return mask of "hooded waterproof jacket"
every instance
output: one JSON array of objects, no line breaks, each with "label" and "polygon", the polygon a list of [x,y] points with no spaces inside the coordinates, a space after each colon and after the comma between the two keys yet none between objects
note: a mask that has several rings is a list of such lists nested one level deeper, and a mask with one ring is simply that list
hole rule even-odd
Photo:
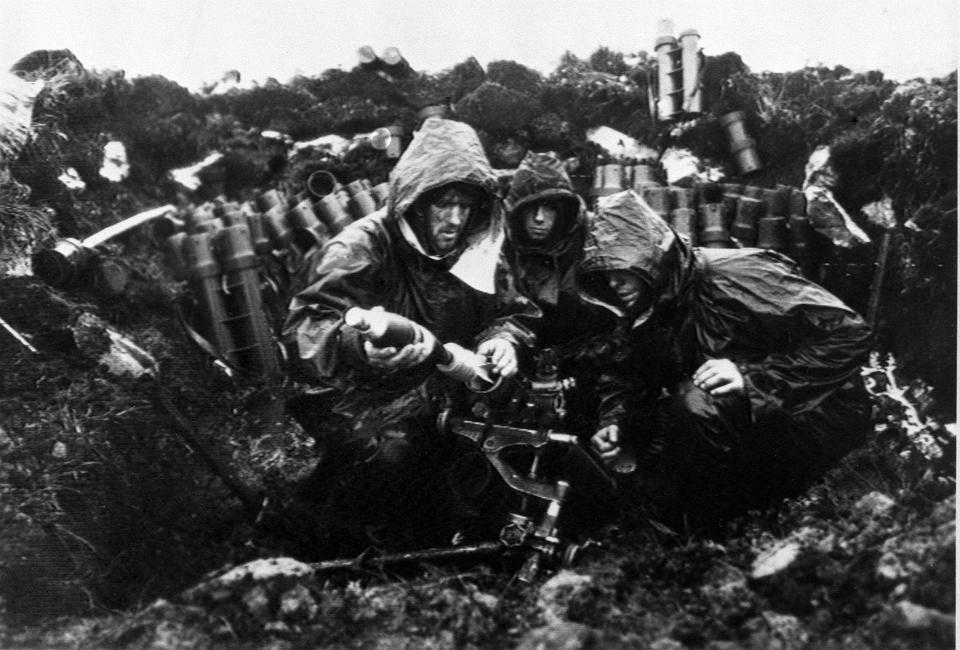
[{"label": "hooded waterproof jacket", "polygon": [[[390,175],[390,195],[386,207],[351,224],[326,244],[304,290],[293,299],[283,334],[292,352],[293,364],[301,377],[337,389],[342,398],[334,410],[355,417],[421,387],[437,370],[427,362],[408,369],[389,371],[368,366],[359,333],[343,324],[343,315],[350,306],[380,307],[413,320],[430,330],[442,343],[453,342],[472,349],[486,327],[494,326],[497,335],[518,342],[528,334],[524,328],[507,323],[511,311],[533,307],[511,292],[503,265],[498,263],[502,240],[500,202],[495,193],[497,182],[475,133],[467,124],[432,117],[424,122]],[[416,234],[413,205],[424,193],[453,182],[471,184],[486,191],[486,209],[475,212],[465,230],[460,247],[443,257],[429,254]]]},{"label": "hooded waterproof jacket", "polygon": [[[524,158],[514,173],[505,203],[507,209],[505,255],[516,276],[518,289],[537,304],[544,316],[533,325],[538,335],[538,346],[555,347],[570,355],[586,337],[596,336],[613,327],[613,320],[607,312],[583,301],[578,294],[575,279],[576,268],[581,259],[590,216],[582,199],[575,192],[561,161],[552,153],[531,153]],[[527,236],[523,225],[526,207],[541,201],[552,201],[562,205],[561,215],[548,239],[543,242],[531,242]]]},{"label": "hooded waterproof jacket", "polygon": [[[863,438],[871,409],[859,373],[868,355],[872,332],[862,318],[829,292],[801,276],[792,261],[776,252],[757,249],[692,249],[635,193],[629,190],[602,200],[577,274],[584,297],[620,315],[623,345],[617,365],[610,367],[602,398],[601,424],[622,424],[648,440],[657,419],[653,416],[660,394],[673,392],[707,360],[726,358],[736,363],[744,379],[750,431],[740,432],[743,446],[760,445],[785,466],[808,464],[810,468],[834,461]],[[633,271],[641,278],[654,298],[637,313],[623,307],[607,284],[606,272],[617,269]]]}]

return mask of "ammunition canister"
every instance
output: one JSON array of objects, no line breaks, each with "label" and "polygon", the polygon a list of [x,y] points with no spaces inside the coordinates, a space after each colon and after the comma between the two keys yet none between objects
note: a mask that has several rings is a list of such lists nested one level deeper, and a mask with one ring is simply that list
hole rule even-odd
[{"label": "ammunition canister", "polygon": [[686,208],[679,208],[674,210],[670,213],[672,225],[675,231],[689,242],[693,246],[697,246],[697,233],[696,228],[697,224],[696,213],[694,210]]},{"label": "ammunition canister", "polygon": [[335,192],[341,187],[335,176],[330,172],[322,170],[318,170],[310,174],[306,181],[307,190],[316,198],[321,198]]},{"label": "ammunition canister", "polygon": [[291,240],[301,252],[305,252],[312,248],[321,246],[329,237],[328,230],[318,217],[314,209],[313,203],[308,199],[304,199],[287,212],[286,221],[291,229]]},{"label": "ammunition canister", "polygon": [[254,201],[245,201],[240,208],[243,218],[242,223],[246,224],[250,231],[251,242],[255,252],[259,255],[263,255],[269,253],[272,249],[272,245],[266,232],[266,229],[261,212],[258,210]]},{"label": "ammunition canister", "polygon": [[280,370],[279,359],[274,344],[272,331],[263,308],[259,272],[259,261],[252,246],[247,225],[239,224],[226,227],[217,235],[216,242],[222,270],[231,328],[236,344],[236,353],[242,367],[260,376],[275,376]]},{"label": "ammunition canister", "polygon": [[640,163],[633,166],[630,181],[630,186],[636,191],[642,195],[643,191],[648,187],[654,187],[662,185],[657,181],[654,168],[646,164]]},{"label": "ammunition canister", "polygon": [[725,192],[721,200],[725,222],[730,230],[732,231],[732,224],[734,223],[738,208],[739,201],[741,197],[737,194]]},{"label": "ammunition canister", "polygon": [[265,226],[267,234],[275,250],[279,250],[287,247],[290,242],[292,235],[292,231],[289,224],[286,219],[286,212],[281,205],[276,205],[262,215],[262,219]]},{"label": "ammunition canister", "polygon": [[363,217],[376,211],[377,208],[375,200],[372,196],[369,191],[364,189],[357,192],[351,197],[350,208],[355,220]]},{"label": "ammunition canister", "polygon": [[812,225],[808,217],[802,214],[794,214],[789,217],[788,224],[789,245],[788,253],[801,268],[804,275],[810,277],[814,264],[812,247],[813,243],[813,230]]},{"label": "ammunition canister", "polygon": [[695,209],[697,201],[697,191],[693,188],[671,186],[670,190],[672,194],[672,203],[675,208]]},{"label": "ammunition canister", "polygon": [[672,201],[673,195],[671,188],[662,186],[650,187],[646,188],[643,194],[643,198],[650,207],[659,215],[665,219],[670,215],[673,205]]},{"label": "ammunition canister", "polygon": [[232,365],[237,365],[236,347],[229,325],[230,320],[221,286],[220,266],[214,255],[212,244],[213,234],[209,232],[201,232],[185,236],[182,251],[186,266],[189,283],[196,299],[198,312],[196,326],[206,337],[220,355]]},{"label": "ammunition canister", "polygon": [[806,197],[802,190],[793,187],[791,190],[789,202],[789,215],[807,215],[807,202]]},{"label": "ammunition canister", "polygon": [[767,216],[759,219],[757,223],[757,247],[767,249],[782,251],[786,251],[788,243],[787,228],[787,218],[780,216]]},{"label": "ammunition canister", "polygon": [[699,241],[701,246],[712,248],[724,248],[729,246],[729,236],[723,218],[722,203],[706,203],[699,206]]},{"label": "ammunition canister", "polygon": [[739,198],[737,205],[737,210],[731,230],[731,234],[741,246],[750,247],[755,246],[757,242],[757,222],[762,213],[763,205],[761,201],[757,199],[744,196]]},{"label": "ammunition canister", "polygon": [[257,206],[261,212],[266,212],[276,205],[281,205],[285,203],[284,199],[276,189],[270,189],[258,195],[255,200]]},{"label": "ammunition canister", "polygon": [[382,182],[372,187],[371,192],[377,204],[377,209],[384,207],[386,205],[389,194],[389,184],[386,182]]},{"label": "ammunition canister", "polygon": [[316,213],[325,225],[331,236],[336,236],[347,225],[353,221],[336,196],[329,194],[319,199],[315,206]]},{"label": "ammunition canister", "polygon": [[787,216],[788,202],[782,193],[774,189],[764,189],[762,195],[762,199],[766,207],[766,212],[768,216],[774,216],[783,217]]}]

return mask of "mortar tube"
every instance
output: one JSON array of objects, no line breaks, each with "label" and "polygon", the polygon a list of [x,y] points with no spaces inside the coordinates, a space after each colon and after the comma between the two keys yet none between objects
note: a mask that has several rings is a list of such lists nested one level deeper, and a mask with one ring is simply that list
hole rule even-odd
[{"label": "mortar tube", "polygon": [[219,254],[228,306],[230,328],[238,345],[236,352],[242,367],[259,376],[273,377],[279,374],[280,366],[272,332],[263,307],[259,273],[259,261],[252,247],[249,230],[246,225],[240,224],[226,227],[217,234],[216,242]]}]

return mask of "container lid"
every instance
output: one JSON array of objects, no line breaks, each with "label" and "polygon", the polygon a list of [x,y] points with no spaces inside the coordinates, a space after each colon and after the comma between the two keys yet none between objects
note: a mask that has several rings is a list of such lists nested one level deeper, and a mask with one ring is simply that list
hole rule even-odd
[{"label": "container lid", "polygon": [[657,49],[664,45],[669,45],[675,47],[677,44],[677,40],[674,36],[670,35],[658,36],[655,42],[655,49]]}]

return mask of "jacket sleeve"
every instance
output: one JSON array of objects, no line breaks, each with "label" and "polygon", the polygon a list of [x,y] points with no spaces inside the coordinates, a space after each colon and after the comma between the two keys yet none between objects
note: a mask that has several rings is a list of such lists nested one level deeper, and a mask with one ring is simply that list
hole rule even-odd
[{"label": "jacket sleeve", "polygon": [[797,343],[782,350],[771,352],[761,357],[747,359],[738,363],[751,404],[754,420],[777,410],[796,413],[812,409],[847,382],[858,376],[862,365],[868,358],[871,339],[871,329],[859,315],[844,306],[805,305],[792,308],[779,323]]},{"label": "jacket sleeve", "polygon": [[492,338],[503,338],[512,343],[516,349],[531,348],[536,345],[537,339],[535,332],[536,323],[542,318],[542,312],[536,304],[519,291],[515,274],[501,253],[496,273],[494,306],[487,323],[475,339],[477,344]]},{"label": "jacket sleeve", "polygon": [[641,438],[652,426],[652,415],[655,411],[657,397],[660,392],[660,381],[649,372],[648,354],[631,334],[625,325],[621,324],[605,337],[606,341],[593,357],[600,370],[597,385],[598,406],[597,429],[614,424],[619,426],[623,434]]},{"label": "jacket sleeve", "polygon": [[362,337],[354,330],[343,326],[343,315],[350,306],[373,307],[378,303],[378,297],[385,295],[384,253],[368,233],[350,230],[328,243],[307,287],[293,298],[283,330],[283,338],[290,352],[292,373],[309,381],[326,380],[342,374],[349,369],[369,368],[365,362]]}]

